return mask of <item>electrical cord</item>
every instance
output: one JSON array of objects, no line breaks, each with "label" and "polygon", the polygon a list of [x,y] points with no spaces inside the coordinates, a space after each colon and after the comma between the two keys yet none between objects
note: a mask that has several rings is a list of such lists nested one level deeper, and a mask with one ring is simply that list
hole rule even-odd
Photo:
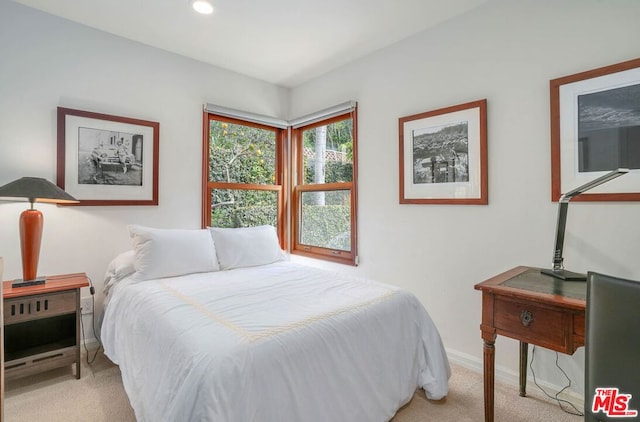
[{"label": "electrical cord", "polygon": [[90,353],[87,346],[86,341],[86,337],[84,331],[83,319],[81,314],[80,321],[83,340],[83,344],[86,354],[87,365],[93,364],[99,352],[102,347],[102,343],[96,333],[95,326],[95,289],[92,283],[91,278],[87,276],[90,286],[90,291],[92,302],[92,308],[94,311],[91,318],[92,328],[93,333],[95,338],[99,345],[94,354],[90,360]]},{"label": "electrical cord", "polygon": [[[532,354],[531,358],[530,367],[533,377],[534,384],[542,391],[544,395],[551,399],[556,401],[561,410],[569,414],[579,416],[585,416],[582,412],[576,408],[574,404],[566,400],[558,398],[558,396],[571,386],[572,382],[566,373],[560,366],[558,362],[559,357],[559,353],[557,351],[556,354],[555,365],[562,373],[567,380],[568,384],[553,396],[548,393],[537,383],[534,369],[533,368],[533,363],[535,358],[535,354],[536,346],[534,345],[532,349]],[[567,404],[574,410],[572,411],[567,409],[563,407],[563,403]]]}]

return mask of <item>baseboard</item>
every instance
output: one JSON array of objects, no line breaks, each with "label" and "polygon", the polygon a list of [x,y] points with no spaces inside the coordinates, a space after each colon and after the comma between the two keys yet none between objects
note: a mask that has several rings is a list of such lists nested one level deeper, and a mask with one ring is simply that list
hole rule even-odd
[{"label": "baseboard", "polygon": [[86,349],[91,351],[95,350],[99,347],[101,346],[97,339],[93,337],[84,339],[82,339],[81,346],[82,351],[84,352],[86,347]]},{"label": "baseboard", "polygon": [[96,349],[100,344],[96,337],[99,336],[99,325],[97,328],[96,324],[95,317],[93,313],[81,315],[81,344],[84,348],[85,342],[88,349]]},{"label": "baseboard", "polygon": [[[483,362],[477,357],[451,349],[446,349],[449,360],[453,363],[473,371],[482,374],[483,372]],[[519,373],[496,364],[495,369],[495,377],[496,381],[510,385],[517,389],[519,388]],[[558,396],[560,399],[568,401],[580,410],[584,408],[584,396],[572,391],[566,390]],[[564,388],[564,386],[559,386],[537,378],[537,383],[549,393],[553,393],[553,395]],[[528,375],[527,382],[528,388],[537,388],[534,383],[532,378]]]}]

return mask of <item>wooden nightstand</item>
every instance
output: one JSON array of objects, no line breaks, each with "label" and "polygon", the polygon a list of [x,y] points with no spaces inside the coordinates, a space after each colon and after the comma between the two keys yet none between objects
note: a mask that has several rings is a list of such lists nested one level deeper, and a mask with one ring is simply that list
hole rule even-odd
[{"label": "wooden nightstand", "polygon": [[88,277],[83,273],[46,277],[46,284],[15,288],[12,287],[12,281],[3,281],[5,376],[8,380],[76,363],[76,378],[80,379],[80,345],[81,341],[80,324],[80,288],[89,286]]}]

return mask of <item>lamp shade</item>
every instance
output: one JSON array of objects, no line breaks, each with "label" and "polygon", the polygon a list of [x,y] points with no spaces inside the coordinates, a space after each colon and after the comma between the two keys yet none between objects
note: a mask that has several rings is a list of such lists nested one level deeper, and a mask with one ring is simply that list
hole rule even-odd
[{"label": "lamp shade", "polygon": [[0,187],[0,199],[5,200],[18,200],[25,197],[31,203],[37,202],[58,203],[75,203],[79,202],[73,197],[48,180],[42,178],[30,177],[23,177]]},{"label": "lamp shade", "polygon": [[46,179],[31,177],[24,177],[0,187],[0,199],[7,200],[19,200],[26,198],[31,204],[31,208],[22,212],[19,224],[23,270],[23,279],[12,284],[13,287],[18,287],[45,283],[44,279],[37,277],[37,272],[43,224],[43,214],[32,207],[35,202],[60,203],[75,203],[80,202]]}]

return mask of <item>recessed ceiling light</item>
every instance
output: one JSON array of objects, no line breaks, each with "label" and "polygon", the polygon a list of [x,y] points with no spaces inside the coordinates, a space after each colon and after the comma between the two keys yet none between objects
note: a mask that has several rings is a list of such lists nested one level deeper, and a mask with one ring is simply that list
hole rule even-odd
[{"label": "recessed ceiling light", "polygon": [[194,10],[195,10],[199,13],[204,14],[211,14],[213,11],[213,7],[210,1],[206,0],[194,0],[191,2]]}]

